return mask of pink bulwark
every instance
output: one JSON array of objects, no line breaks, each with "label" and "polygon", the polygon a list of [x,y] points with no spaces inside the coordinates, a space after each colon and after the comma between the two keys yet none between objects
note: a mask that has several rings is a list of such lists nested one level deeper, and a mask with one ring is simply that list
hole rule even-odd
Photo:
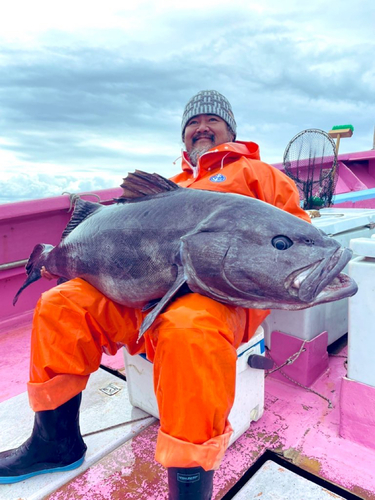
[{"label": "pink bulwark", "polygon": [[[355,194],[363,190],[370,190],[375,188],[375,150],[373,149],[368,151],[342,154],[338,154],[338,173],[339,177],[337,183],[335,191],[335,195],[341,196],[346,193],[351,193]],[[375,208],[375,195],[365,199],[355,199],[355,201],[344,201],[346,202],[337,201],[335,206],[349,208]],[[274,164],[277,169],[284,170],[284,166],[282,163]]]}]

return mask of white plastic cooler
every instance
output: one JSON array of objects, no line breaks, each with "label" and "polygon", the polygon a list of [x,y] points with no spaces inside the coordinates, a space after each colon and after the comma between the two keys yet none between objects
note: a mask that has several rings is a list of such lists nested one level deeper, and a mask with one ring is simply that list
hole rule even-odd
[{"label": "white plastic cooler", "polygon": [[[264,355],[265,351],[264,342],[264,331],[260,326],[250,341],[241,345],[237,350],[237,368],[235,400],[229,418],[234,431],[231,437],[230,445],[249,428],[251,421],[257,420],[262,416],[264,407],[264,370],[251,368],[247,363],[249,356],[253,354]],[[159,413],[153,386],[153,364],[142,355],[131,356],[124,348],[125,371],[127,378],[129,397],[130,403],[159,419]]]},{"label": "white plastic cooler", "polygon": [[[271,331],[279,331],[309,341],[324,331],[328,331],[328,344],[332,343],[348,332],[348,299],[341,300],[320,305],[299,311],[273,310],[262,324],[264,330],[266,347],[271,348]],[[349,209],[332,207],[320,210],[321,217],[313,218],[312,222],[314,226],[320,229],[346,247],[350,247],[350,240],[354,238],[369,237],[375,233],[375,209]],[[354,253],[353,258],[357,256]]]}]

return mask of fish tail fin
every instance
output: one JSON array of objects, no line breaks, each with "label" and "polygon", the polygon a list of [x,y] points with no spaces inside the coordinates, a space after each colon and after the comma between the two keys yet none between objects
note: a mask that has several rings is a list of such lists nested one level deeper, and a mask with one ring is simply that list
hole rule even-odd
[{"label": "fish tail fin", "polygon": [[34,248],[32,252],[26,265],[26,270],[27,278],[21,287],[16,294],[13,300],[13,306],[17,303],[19,296],[24,289],[32,283],[40,279],[41,277],[41,269],[45,262],[47,257],[50,252],[54,247],[51,245],[41,244],[37,244]]}]

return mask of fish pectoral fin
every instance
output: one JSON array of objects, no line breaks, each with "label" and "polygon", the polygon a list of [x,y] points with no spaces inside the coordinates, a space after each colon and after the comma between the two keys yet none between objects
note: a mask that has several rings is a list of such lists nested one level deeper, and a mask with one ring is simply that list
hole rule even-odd
[{"label": "fish pectoral fin", "polygon": [[146,305],[142,307],[142,312],[145,312],[149,310],[154,308],[160,301],[160,299],[154,299],[156,300],[149,301]]},{"label": "fish pectoral fin", "polygon": [[141,325],[137,341],[142,337],[146,330],[148,330],[164,307],[169,303],[172,298],[177,292],[186,282],[186,278],[184,274],[184,270],[182,266],[178,266],[178,273],[175,281],[172,286],[164,296],[160,300],[150,313],[146,316]]}]

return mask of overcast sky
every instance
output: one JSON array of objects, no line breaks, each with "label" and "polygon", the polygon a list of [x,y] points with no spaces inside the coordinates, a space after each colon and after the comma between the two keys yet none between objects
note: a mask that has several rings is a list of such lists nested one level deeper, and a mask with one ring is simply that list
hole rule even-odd
[{"label": "overcast sky", "polygon": [[372,149],[375,119],[375,2],[371,0],[309,0],[247,0],[131,1],[126,7],[124,0],[89,1],[83,0],[14,0],[0,3],[0,203],[58,195],[65,191],[82,191],[118,186],[129,171],[139,169],[171,176],[179,170],[179,161],[173,164],[181,152],[180,120],[186,102],[200,90],[216,89],[231,101],[237,123],[239,140],[252,140],[259,144],[263,160],[272,163],[281,162],[285,148],[294,135],[308,127],[329,131],[334,125],[353,124],[354,137],[341,140],[340,152],[363,151]]}]

